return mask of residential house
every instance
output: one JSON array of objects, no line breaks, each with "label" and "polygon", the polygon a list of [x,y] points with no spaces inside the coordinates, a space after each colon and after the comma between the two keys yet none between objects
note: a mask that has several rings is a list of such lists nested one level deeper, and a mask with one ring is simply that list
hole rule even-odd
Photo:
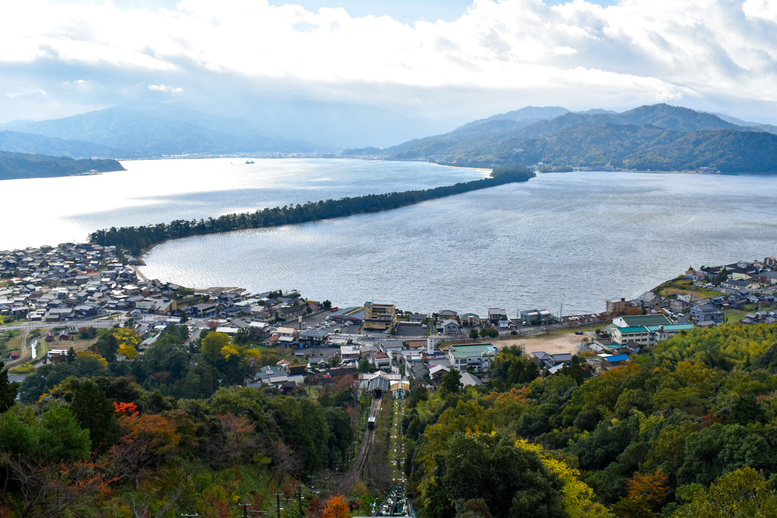
[{"label": "residential house", "polygon": [[462,372],[460,382],[463,387],[476,386],[482,385],[483,383],[480,378],[471,373],[467,372]]},{"label": "residential house", "polygon": [[218,305],[214,303],[201,303],[193,305],[189,308],[193,316],[198,317],[213,317],[216,313],[218,309]]},{"label": "residential house", "polygon": [[298,330],[294,328],[290,327],[278,327],[275,334],[279,337],[276,345],[289,346],[293,345],[297,342]]},{"label": "residential house", "polygon": [[725,316],[723,312],[711,304],[696,304],[691,309],[691,316],[695,322],[699,325],[710,322],[713,325],[719,325],[725,321]]},{"label": "residential house", "polygon": [[281,307],[276,310],[277,315],[280,320],[287,321],[297,318],[303,315],[307,307],[306,304],[300,303],[294,303],[296,304]]},{"label": "residential house", "polygon": [[550,354],[543,351],[538,351],[531,354],[539,361],[541,367],[544,369],[550,369],[554,367],[571,362],[572,354],[568,353],[564,353]]},{"label": "residential house", "polygon": [[471,313],[465,313],[460,316],[460,321],[462,326],[469,327],[474,327],[480,325],[480,318],[477,314]]},{"label": "residential house", "polygon": [[307,329],[301,332],[300,332],[298,337],[301,346],[314,347],[323,345],[329,336],[329,331],[325,329]]},{"label": "residential house", "polygon": [[435,365],[430,367],[428,371],[430,378],[433,382],[440,382],[445,375],[450,371],[452,367],[444,365]]},{"label": "residential house", "polygon": [[625,364],[629,361],[628,355],[624,354],[617,355],[601,355],[601,369],[606,371]]},{"label": "residential house", "polygon": [[349,345],[341,345],[340,348],[340,356],[341,362],[352,361],[358,361],[361,357],[361,351],[359,346]]},{"label": "residential house", "polygon": [[440,334],[451,335],[455,335],[460,334],[461,330],[459,325],[457,321],[448,319],[443,319],[437,321],[436,328]]}]

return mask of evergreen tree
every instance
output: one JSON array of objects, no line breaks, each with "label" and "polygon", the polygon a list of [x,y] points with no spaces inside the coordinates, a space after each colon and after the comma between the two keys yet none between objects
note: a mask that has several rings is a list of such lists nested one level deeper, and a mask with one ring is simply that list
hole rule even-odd
[{"label": "evergreen tree", "polygon": [[441,389],[447,394],[458,393],[461,387],[461,375],[457,369],[453,368],[443,377]]},{"label": "evergreen tree", "polygon": [[91,380],[85,380],[76,392],[70,407],[81,427],[89,430],[93,448],[98,453],[103,453],[119,440],[120,430],[114,407],[100,387]]},{"label": "evergreen tree", "polygon": [[0,413],[4,412],[14,405],[16,396],[18,392],[19,386],[19,382],[10,382],[8,376],[7,371],[4,370],[4,362],[0,362]]}]

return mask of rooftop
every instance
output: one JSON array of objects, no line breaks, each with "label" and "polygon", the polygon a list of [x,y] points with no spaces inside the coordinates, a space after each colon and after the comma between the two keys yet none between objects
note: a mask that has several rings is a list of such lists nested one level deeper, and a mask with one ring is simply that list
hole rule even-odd
[{"label": "rooftop", "polygon": [[480,356],[484,354],[492,354],[496,353],[496,348],[493,344],[487,343],[489,344],[477,344],[459,345],[451,346],[450,350],[449,350],[454,359],[468,358],[475,356]]}]

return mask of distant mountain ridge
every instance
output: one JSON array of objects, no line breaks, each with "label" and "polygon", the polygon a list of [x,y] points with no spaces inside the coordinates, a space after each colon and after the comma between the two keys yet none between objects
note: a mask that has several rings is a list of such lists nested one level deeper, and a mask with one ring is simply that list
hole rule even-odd
[{"label": "distant mountain ridge", "polygon": [[[396,160],[423,160],[453,165],[487,167],[512,164],[520,167],[653,169],[658,170],[699,169],[726,172],[777,173],[776,127],[659,103],[619,113],[603,110],[574,112],[559,106],[541,107],[530,106],[466,123],[446,133],[420,138],[382,149],[375,147],[343,151],[343,156],[368,156]],[[40,121],[17,121],[0,126],[0,151],[71,157],[147,158],[238,155],[274,156],[336,154],[338,144],[356,139],[384,141],[442,126],[368,106],[298,101],[281,103],[256,101],[243,105],[235,99],[230,106],[219,107],[242,116],[215,115],[176,104],[125,105],[54,120]],[[287,136],[320,138],[331,146]]]},{"label": "distant mountain ridge", "polygon": [[118,157],[127,156],[127,151],[111,147],[78,140],[65,139],[15,131],[0,131],[0,150],[12,152],[71,157],[69,158],[88,157]]},{"label": "distant mountain ridge", "polygon": [[[352,104],[305,101],[255,101],[225,100],[215,103],[202,105],[200,109],[173,103],[143,104],[128,104],[58,119],[39,121],[15,121],[0,125],[0,150],[77,157],[142,158],[255,154],[304,154],[337,152],[345,147],[374,144],[384,146],[404,141],[413,136],[428,134],[436,129],[446,131],[456,126],[449,122],[409,117],[374,107]],[[213,114],[212,109],[232,115]]]},{"label": "distant mountain ridge", "polygon": [[[533,112],[547,117],[527,124],[504,114],[464,125],[447,134],[411,141],[382,150],[379,156],[390,159],[407,160],[425,160],[452,165],[486,167],[508,164],[524,166],[548,166],[560,168],[617,168],[647,170],[715,170],[728,173],[777,173],[777,135],[749,126],[741,126],[712,114],[662,104],[640,107],[621,113],[575,113],[567,111],[555,117],[553,113],[564,109],[552,108]],[[358,149],[350,152],[358,156]]]},{"label": "distant mountain ridge", "polygon": [[[127,105],[91,112],[61,119],[33,122],[18,122],[11,125],[16,133],[16,150],[25,151],[32,149],[54,155],[55,151],[42,149],[41,136],[56,139],[62,147],[64,141],[71,144],[67,154],[75,155],[74,151],[84,150],[93,152],[89,156],[109,156],[123,158],[153,158],[165,156],[233,154],[269,152],[286,153],[309,152],[315,149],[315,145],[271,136],[261,131],[245,119],[212,115],[172,105],[161,104],[150,107]],[[35,135],[24,143],[20,134]],[[81,145],[72,144],[74,136]],[[85,147],[83,143],[90,143],[92,147]]]}]

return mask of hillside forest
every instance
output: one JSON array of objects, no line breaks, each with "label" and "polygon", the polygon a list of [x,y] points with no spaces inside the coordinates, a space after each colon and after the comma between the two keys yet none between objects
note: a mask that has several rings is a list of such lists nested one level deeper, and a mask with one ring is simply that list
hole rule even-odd
[{"label": "hillside forest", "polygon": [[[575,356],[568,367],[553,375],[542,374],[535,359],[514,346],[502,348],[492,363],[486,385],[463,388],[458,371],[452,371],[438,384],[415,382],[404,401],[405,470],[408,492],[420,517],[459,517],[768,517],[777,515],[777,325],[724,325],[684,332],[635,357],[625,365],[594,376],[586,357]],[[387,488],[388,481],[369,480],[345,490],[332,483],[348,465],[364,423],[367,398],[357,396],[353,375],[326,381],[310,377],[305,387],[289,394],[240,386],[246,375],[278,360],[278,354],[212,331],[190,346],[182,343],[186,329],[172,325],[146,352],[137,355],[137,336],[130,327],[97,331],[94,346],[32,372],[19,387],[0,377],[0,517],[72,516],[85,517],[178,516],[189,513],[205,517],[240,516],[245,501],[267,512],[275,511],[275,499],[300,503],[284,505],[281,516],[366,516]]]}]

